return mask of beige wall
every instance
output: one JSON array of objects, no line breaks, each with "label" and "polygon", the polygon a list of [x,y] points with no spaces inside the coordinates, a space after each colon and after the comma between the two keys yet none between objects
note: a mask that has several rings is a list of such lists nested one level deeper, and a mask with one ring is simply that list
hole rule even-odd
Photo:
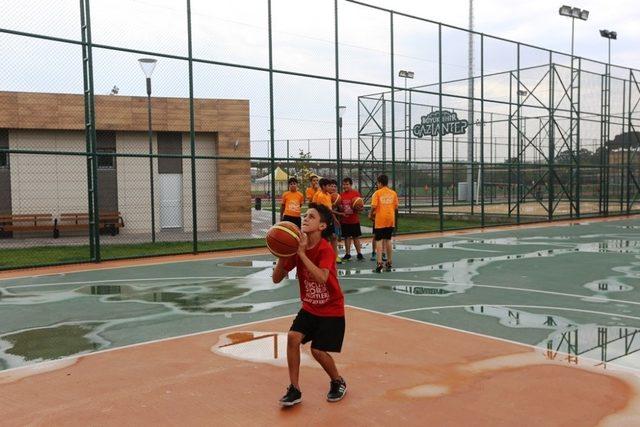
[{"label": "beige wall", "polygon": [[[216,187],[216,160],[196,160],[196,182],[197,214],[198,230],[208,232],[215,231],[219,228],[217,224]],[[185,231],[192,231],[191,161],[186,158],[183,162],[183,218]],[[216,133],[197,133],[196,137],[195,152],[197,156],[214,156],[216,152]],[[183,154],[190,155],[190,138],[189,133],[183,133]]]},{"label": "beige wall", "polygon": [[[80,156],[42,155],[30,154],[13,154],[11,158],[11,173],[13,214],[50,213],[55,217],[62,213],[75,212],[87,212],[88,206],[86,173],[86,157]],[[149,181],[149,159],[144,157],[117,157],[118,208],[125,222],[125,228],[121,230],[122,234],[151,232],[150,186]],[[80,131],[36,131],[14,130],[9,133],[9,148],[19,150],[43,150],[80,152],[85,150],[85,134]],[[197,160],[196,165],[196,179],[198,227],[200,231],[218,231],[217,215],[218,209],[216,189],[216,160]],[[131,154],[148,154],[148,135],[143,132],[116,132],[116,152]],[[192,231],[191,194],[191,160],[183,160],[183,217],[184,231]],[[196,155],[211,156],[216,155],[216,133],[196,134]],[[157,159],[154,159],[156,231],[160,232],[160,201]],[[189,134],[183,133],[183,154],[190,155]],[[157,144],[154,134],[153,153],[157,153]]]},{"label": "beige wall", "polygon": [[[145,157],[117,157],[118,207],[126,226],[121,230],[122,234],[138,233],[151,231],[150,187],[149,176],[149,159]],[[116,132],[116,149],[117,153],[138,154],[148,154],[148,135],[143,132]],[[156,226],[159,231],[159,211],[160,207],[158,189],[158,185],[154,185]],[[157,153],[157,145],[154,133],[153,153]],[[157,176],[157,159],[154,158],[154,171]],[[157,184],[157,179],[154,184]]]},{"label": "beige wall", "polygon": [[[56,216],[64,212],[87,212],[88,198],[86,157],[82,156],[71,156],[28,154],[11,154],[11,193],[13,214],[50,213]],[[84,132],[79,131],[57,131],[11,130],[9,134],[9,149],[32,150],[69,151],[76,152],[85,150]]]}]

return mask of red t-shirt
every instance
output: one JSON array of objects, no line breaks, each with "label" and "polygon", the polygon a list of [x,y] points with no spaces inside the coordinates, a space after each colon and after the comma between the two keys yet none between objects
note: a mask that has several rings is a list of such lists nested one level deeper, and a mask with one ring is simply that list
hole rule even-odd
[{"label": "red t-shirt", "polygon": [[357,224],[360,222],[359,215],[352,208],[352,201],[357,198],[361,197],[360,193],[356,190],[352,190],[345,192],[341,193],[341,202],[342,212],[348,215],[340,218],[340,222],[343,224]]},{"label": "red t-shirt", "polygon": [[317,316],[328,317],[335,317],[344,316],[344,297],[337,278],[336,264],[335,262],[336,256],[330,243],[323,239],[312,248],[306,250],[306,255],[314,264],[320,268],[329,270],[329,275],[325,284],[318,284],[297,255],[287,258],[284,267],[287,271],[291,271],[295,267],[297,267],[297,275],[299,282],[302,308],[306,311]]}]

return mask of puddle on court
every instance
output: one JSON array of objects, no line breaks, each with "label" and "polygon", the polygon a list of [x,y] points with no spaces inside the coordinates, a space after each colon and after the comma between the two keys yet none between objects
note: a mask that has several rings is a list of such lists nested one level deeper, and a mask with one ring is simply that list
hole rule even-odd
[{"label": "puddle on court", "polygon": [[[510,328],[548,330],[552,331],[543,341],[533,344],[540,348],[546,349],[545,356],[550,359],[565,358],[570,362],[577,363],[577,357],[593,360],[602,364],[613,363],[635,369],[640,369],[640,329],[619,325],[604,325],[596,323],[580,324],[565,317],[552,313],[532,313],[515,307],[483,305],[474,305],[463,308],[469,313],[496,318],[502,326]],[[610,321],[618,322],[622,319],[610,315]],[[524,339],[519,341],[528,342]]]},{"label": "puddle on court", "polygon": [[[287,367],[287,332],[277,332],[251,331],[242,331],[222,335],[218,338],[218,342],[210,348],[211,352],[218,355],[228,357],[235,359],[261,363],[265,363],[282,367]],[[310,367],[319,367],[308,353],[308,346],[302,346],[300,357],[301,366]]]},{"label": "puddle on court", "polygon": [[105,296],[107,301],[111,302],[134,301],[139,301],[170,304],[181,310],[188,312],[214,313],[223,312],[249,312],[253,306],[247,305],[236,307],[209,307],[213,304],[232,299],[246,294],[250,289],[238,285],[230,281],[227,283],[219,282],[200,283],[196,286],[185,284],[159,288],[155,287],[148,289],[135,288],[131,286],[95,285],[82,287],[78,291],[85,294]]},{"label": "puddle on court", "polygon": [[[93,336],[93,333],[100,323],[83,323],[81,324],[68,324],[49,327],[31,329],[19,332],[6,334],[0,337],[1,363],[3,359],[18,359],[12,361],[11,365],[15,365],[18,360],[24,362],[48,360],[95,351],[101,349],[105,343]],[[4,365],[11,361],[5,360]]]},{"label": "puddle on court", "polygon": [[619,281],[615,278],[608,278],[610,279],[599,280],[587,283],[583,286],[590,290],[599,294],[613,293],[620,292],[626,292],[630,291],[634,289],[634,287],[623,283]]},{"label": "puddle on court", "polygon": [[444,288],[440,287],[435,287],[417,286],[408,285],[404,286],[391,286],[390,289],[395,292],[405,294],[411,295],[430,296],[439,296],[460,293],[464,291],[460,291],[448,290]]}]

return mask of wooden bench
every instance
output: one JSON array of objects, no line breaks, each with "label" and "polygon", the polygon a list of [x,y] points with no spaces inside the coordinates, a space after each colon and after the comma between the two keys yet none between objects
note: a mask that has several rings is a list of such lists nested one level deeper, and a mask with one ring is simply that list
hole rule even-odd
[{"label": "wooden bench", "polygon": [[[89,217],[88,213],[63,213],[55,220],[54,227],[54,238],[59,238],[61,230],[87,230],[89,227]],[[120,228],[124,227],[124,222],[120,213],[121,212],[101,212],[99,215],[99,230],[106,230],[113,236],[118,234]]]},{"label": "wooden bench", "polygon": [[0,215],[0,233],[15,232],[54,232],[55,228],[53,220],[52,214],[18,214],[14,215]]}]

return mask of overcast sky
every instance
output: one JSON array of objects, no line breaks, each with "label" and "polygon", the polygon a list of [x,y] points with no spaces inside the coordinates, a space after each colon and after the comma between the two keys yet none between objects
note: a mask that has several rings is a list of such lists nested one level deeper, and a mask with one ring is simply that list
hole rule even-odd
[{"label": "overcast sky", "polygon": [[[268,67],[267,0],[192,0],[194,45],[194,57],[261,67]],[[178,55],[187,55],[185,2],[174,0],[92,0],[93,41],[98,43]],[[333,0],[273,0],[273,26],[274,68],[326,76],[334,76],[334,50]],[[0,90],[82,93],[82,78],[79,47],[2,34],[0,38]],[[515,2],[511,0],[475,0],[475,30],[563,52],[570,51],[571,19],[557,15],[561,4],[555,1]],[[340,27],[340,69],[342,78],[384,85],[389,85],[390,69],[389,15],[340,0],[339,5]],[[335,138],[335,84],[329,81],[274,75],[275,138]],[[590,10],[589,21],[575,21],[575,55],[606,61],[608,43],[597,34],[600,28],[616,30],[620,38],[612,46],[612,63],[640,69],[640,25],[640,7],[632,0],[586,1],[573,5]],[[250,99],[251,103],[251,139],[268,139],[268,75],[264,72],[195,64],[195,93],[197,97]],[[80,38],[78,0],[0,0],[0,27],[75,39]],[[397,16],[395,23],[395,69],[415,70],[414,86],[437,83],[437,26]],[[122,95],[144,95],[144,79],[136,61],[140,55],[95,49],[95,87],[98,94],[106,94],[116,84]],[[468,26],[468,1],[370,0],[372,4],[462,27]],[[153,77],[155,96],[188,96],[187,64],[183,61],[161,58]],[[467,64],[467,36],[461,32],[445,29],[443,33],[443,69],[445,81],[465,77]],[[373,86],[341,84],[341,103],[346,106],[344,137],[357,137],[357,97],[382,90]],[[497,72],[515,69],[515,46],[487,39],[485,43],[485,72]],[[548,54],[524,47],[521,53],[521,66],[548,64]],[[328,143],[314,143],[316,157],[328,155]],[[256,155],[266,155],[266,146],[255,143],[251,152]],[[291,150],[308,147],[306,143],[291,143]],[[493,89],[498,93],[505,83],[495,82]],[[554,62],[567,63],[566,58],[557,56]],[[480,50],[476,39],[476,56]]]}]

